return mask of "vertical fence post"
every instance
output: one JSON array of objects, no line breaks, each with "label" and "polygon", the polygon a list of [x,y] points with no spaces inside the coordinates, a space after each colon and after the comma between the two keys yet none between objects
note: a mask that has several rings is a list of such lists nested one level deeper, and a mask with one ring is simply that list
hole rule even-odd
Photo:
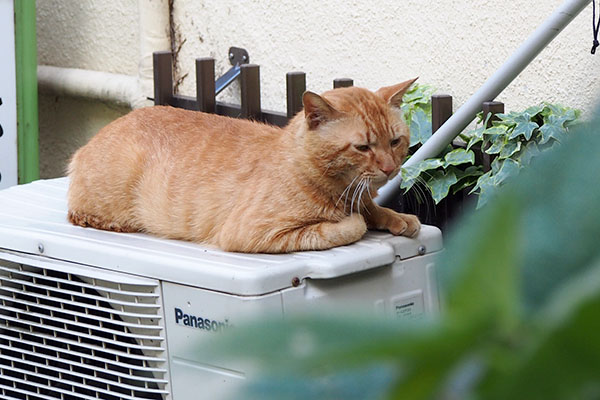
[{"label": "vertical fence post", "polygon": [[[441,94],[439,95],[434,95],[431,97],[432,133],[435,133],[452,115],[452,97],[449,95]],[[450,219],[453,215],[458,203],[460,202],[457,196],[449,195],[436,206],[434,206],[436,209],[433,214],[433,223],[441,228],[446,228]]]},{"label": "vertical fence post", "polygon": [[154,91],[154,105],[170,105],[173,95],[172,59],[172,53],[168,51],[153,52]]},{"label": "vertical fence post", "polygon": [[244,118],[260,120],[261,116],[260,82],[259,70],[259,66],[254,64],[245,64],[241,66],[241,73],[240,77],[241,81],[241,116]]},{"label": "vertical fence post", "polygon": [[198,109],[203,112],[214,113],[216,105],[215,94],[215,70],[214,72],[215,60],[212,58],[198,58],[196,61],[196,86]]},{"label": "vertical fence post", "polygon": [[287,117],[292,118],[297,113],[303,109],[302,97],[304,92],[306,91],[306,74],[303,72],[290,72],[286,74],[287,110]]},{"label": "vertical fence post", "polygon": [[[491,127],[493,121],[499,118],[495,115],[500,113],[504,113],[505,108],[503,102],[493,101],[484,102],[482,106],[483,114],[483,120],[485,121],[490,114],[490,117],[487,123],[486,128]],[[486,153],[484,148],[481,146],[481,152],[482,158],[481,163],[483,166],[485,172],[491,171],[491,163],[495,157],[492,156]]]},{"label": "vertical fence post", "polygon": [[432,115],[432,133],[436,132],[452,115],[452,96],[443,94],[438,95],[434,95],[431,97]]},{"label": "vertical fence post", "polygon": [[353,79],[347,78],[337,78],[339,79],[334,79],[333,84],[333,88],[336,89],[336,88],[349,87],[353,86]]}]

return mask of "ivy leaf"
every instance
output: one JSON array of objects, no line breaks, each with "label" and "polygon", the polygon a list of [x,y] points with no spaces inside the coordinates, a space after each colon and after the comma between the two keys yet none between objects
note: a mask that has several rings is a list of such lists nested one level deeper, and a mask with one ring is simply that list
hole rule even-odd
[{"label": "ivy leaf", "polygon": [[427,114],[421,109],[417,109],[412,116],[410,124],[410,131],[411,135],[410,144],[411,147],[417,144],[422,144],[426,142],[432,134],[432,129],[431,122],[428,118]]},{"label": "ivy leaf", "polygon": [[460,180],[466,177],[471,177],[476,176],[478,177],[482,175],[482,168],[481,166],[473,165],[474,166],[470,166],[464,170],[456,170],[455,174],[459,180]]},{"label": "ivy leaf", "polygon": [[402,176],[401,188],[407,191],[416,183],[418,177],[424,172],[438,168],[444,165],[440,159],[428,159],[419,162],[415,165],[408,167],[401,167],[401,178]]},{"label": "ivy leaf", "polygon": [[445,155],[444,160],[444,168],[453,165],[459,165],[468,163],[473,164],[475,161],[475,155],[472,151],[461,148],[453,150]]},{"label": "ivy leaf", "polygon": [[483,139],[484,138],[480,137],[473,136],[469,141],[466,147],[467,150],[469,150],[476,144],[482,141]]},{"label": "ivy leaf", "polygon": [[433,172],[430,180],[427,183],[431,191],[431,195],[435,202],[437,204],[447,196],[452,185],[453,185],[459,181],[453,171],[449,171],[446,173],[437,170]]},{"label": "ivy leaf", "polygon": [[500,125],[496,125],[486,129],[483,131],[483,135],[485,139],[492,140],[495,138],[506,135],[508,128],[507,126]]},{"label": "ivy leaf", "polygon": [[566,136],[566,129],[561,125],[565,122],[560,120],[562,119],[554,115],[550,115],[545,123],[539,129],[541,133],[541,139],[539,143],[540,144],[546,143],[551,139],[561,142]]},{"label": "ivy leaf", "polygon": [[563,117],[566,120],[563,124],[563,126],[568,128],[576,123],[577,123],[577,119],[579,118],[580,112],[579,110],[573,109],[569,109]]},{"label": "ivy leaf", "polygon": [[491,142],[491,146],[486,150],[484,151],[488,154],[499,154],[502,150],[505,145],[505,137],[502,137],[498,136]]},{"label": "ivy leaf", "polygon": [[495,114],[495,117],[500,119],[504,125],[510,126],[516,124],[516,120],[515,119],[519,114],[520,113],[511,112],[507,113],[499,113]]},{"label": "ivy leaf", "polygon": [[524,136],[526,140],[530,140],[533,135],[534,130],[540,126],[531,120],[532,116],[527,112],[518,114],[515,118],[516,125],[509,137],[509,139],[513,139],[520,136]]},{"label": "ivy leaf", "polygon": [[524,113],[528,113],[531,117],[532,118],[541,113],[544,109],[544,105],[540,104],[539,105],[528,107],[524,112]]},{"label": "ivy leaf", "polygon": [[499,153],[504,144],[504,142],[507,133],[508,127],[500,125],[496,125],[483,131],[484,143],[481,148],[487,148],[486,153],[491,154],[495,154]]},{"label": "ivy leaf", "polygon": [[522,146],[520,151],[516,157],[516,161],[520,162],[521,165],[526,166],[530,164],[532,159],[538,156],[541,152],[538,146],[535,142],[531,141],[524,146]]},{"label": "ivy leaf", "polygon": [[493,175],[493,182],[495,185],[499,185],[509,178],[518,174],[520,169],[519,163],[509,158],[500,161],[496,164],[499,166],[498,170]]},{"label": "ivy leaf", "polygon": [[521,149],[522,142],[518,140],[508,140],[504,146],[501,150],[499,154],[500,159],[501,158],[508,158],[510,157]]},{"label": "ivy leaf", "polygon": [[483,173],[482,166],[473,166],[468,167],[464,171],[457,168],[454,172],[458,180],[457,184],[454,185],[452,189],[454,194],[462,190],[472,186],[476,184],[477,180]]},{"label": "ivy leaf", "polygon": [[491,175],[492,171],[488,171],[488,172],[484,174],[478,179],[477,183],[470,193],[478,192],[478,200],[476,208],[479,209],[485,205],[491,198],[496,187],[494,183]]},{"label": "ivy leaf", "polygon": [[409,89],[402,99],[404,103],[413,103],[428,104],[430,101],[431,95],[435,92],[434,88],[428,85],[419,84],[415,84]]},{"label": "ivy leaf", "polygon": [[438,168],[438,167],[443,166],[443,162],[439,159],[428,159],[421,161],[415,165],[422,171],[426,171]]},{"label": "ivy leaf", "polygon": [[518,174],[520,169],[519,163],[509,158],[500,160],[497,157],[492,164],[492,170],[484,174],[478,179],[477,183],[470,193],[478,191],[479,199],[478,197],[477,209],[483,207],[495,194],[497,187],[499,186],[507,179]]},{"label": "ivy leaf", "polygon": [[400,187],[405,190],[405,193],[412,188],[412,187],[416,182],[416,180],[419,175],[421,171],[414,166],[410,167],[402,167],[400,172],[401,178]]}]

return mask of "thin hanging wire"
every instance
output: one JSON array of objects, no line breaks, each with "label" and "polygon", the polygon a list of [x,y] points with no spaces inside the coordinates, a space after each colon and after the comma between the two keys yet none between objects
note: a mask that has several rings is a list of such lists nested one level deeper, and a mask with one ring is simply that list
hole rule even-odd
[{"label": "thin hanging wire", "polygon": [[600,28],[600,15],[597,22],[596,19],[596,0],[592,0],[592,4],[593,16],[592,26],[593,28],[593,45],[591,51],[591,55],[595,54],[597,48],[600,44],[598,40],[598,35]]}]

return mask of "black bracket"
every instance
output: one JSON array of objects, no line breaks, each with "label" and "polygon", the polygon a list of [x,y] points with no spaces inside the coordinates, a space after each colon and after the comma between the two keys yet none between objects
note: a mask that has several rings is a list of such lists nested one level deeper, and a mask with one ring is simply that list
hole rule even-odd
[{"label": "black bracket", "polygon": [[223,91],[226,87],[230,85],[234,80],[240,76],[241,72],[241,64],[249,64],[249,54],[245,49],[236,47],[230,47],[228,52],[228,56],[232,67],[224,74],[216,80],[215,85],[215,93],[216,95]]},{"label": "black bracket", "polygon": [[228,56],[231,64],[233,66],[240,64],[248,64],[249,62],[249,55],[246,49],[235,47],[230,47],[228,52]]}]

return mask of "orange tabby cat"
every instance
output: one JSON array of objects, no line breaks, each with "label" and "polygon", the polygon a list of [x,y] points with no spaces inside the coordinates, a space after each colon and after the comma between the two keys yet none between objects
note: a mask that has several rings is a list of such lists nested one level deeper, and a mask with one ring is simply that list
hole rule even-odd
[{"label": "orange tabby cat", "polygon": [[375,93],[356,87],[331,90],[320,96],[309,91],[303,95],[304,109],[284,129],[260,123],[162,106],[138,109],[106,126],[86,145],[76,152],[69,166],[68,218],[73,224],[123,232],[147,232],[164,237],[212,244],[229,251],[278,253],[305,250],[326,249],[355,242],[370,228],[388,230],[396,235],[416,236],[421,226],[416,216],[401,214],[375,204],[371,198],[387,180],[396,175],[407,153],[410,133],[398,114],[402,96],[415,80],[410,80],[394,86],[382,88]]}]

